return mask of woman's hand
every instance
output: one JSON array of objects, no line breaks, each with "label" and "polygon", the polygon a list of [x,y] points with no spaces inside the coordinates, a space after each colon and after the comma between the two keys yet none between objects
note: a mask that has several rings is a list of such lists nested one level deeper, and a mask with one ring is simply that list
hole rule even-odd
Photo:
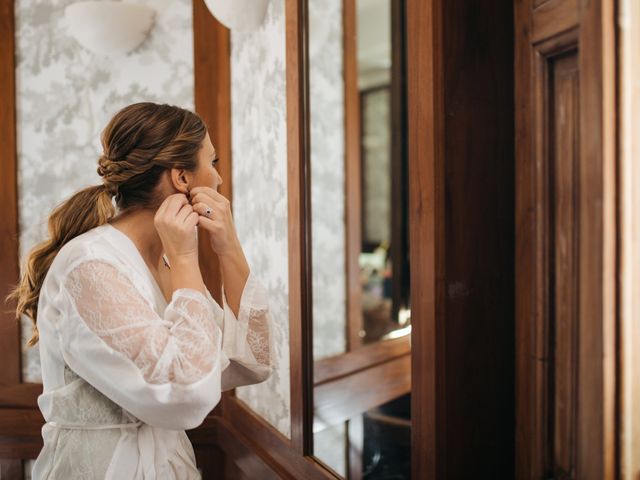
[{"label": "woman's hand", "polygon": [[208,187],[194,187],[190,193],[190,198],[193,209],[199,216],[198,225],[208,231],[212,249],[217,255],[222,256],[235,252],[239,248],[239,243],[232,216],[231,207],[229,200],[213,189]]},{"label": "woman's hand", "polygon": [[197,259],[198,247],[195,227],[198,223],[198,215],[190,204],[188,198],[183,194],[179,193],[168,196],[163,202],[156,212],[154,219],[154,225],[160,237],[165,252],[170,262],[179,261],[182,259]]}]

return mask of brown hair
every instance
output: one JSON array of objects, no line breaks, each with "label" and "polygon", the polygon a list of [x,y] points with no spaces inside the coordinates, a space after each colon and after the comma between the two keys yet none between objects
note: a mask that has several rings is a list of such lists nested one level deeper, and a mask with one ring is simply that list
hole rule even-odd
[{"label": "brown hair", "polygon": [[25,314],[33,320],[33,335],[27,345],[32,346],[38,342],[37,313],[40,290],[46,275],[58,251],[73,238],[106,222],[115,215],[112,197],[121,212],[142,208],[157,208],[163,199],[158,196],[156,189],[162,173],[172,167],[194,171],[197,166],[197,153],[206,134],[206,126],[197,114],[178,107],[145,102],[130,105],[119,111],[108,124],[102,134],[103,153],[98,162],[98,172],[104,184],[83,189],[55,208],[48,220],[49,238],[34,247],[27,256],[20,282],[6,299],[17,300],[16,317]]}]

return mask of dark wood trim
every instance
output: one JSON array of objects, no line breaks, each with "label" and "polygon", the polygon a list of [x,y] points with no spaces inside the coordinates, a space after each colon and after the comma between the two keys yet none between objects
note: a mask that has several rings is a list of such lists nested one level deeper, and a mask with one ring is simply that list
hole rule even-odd
[{"label": "dark wood trim", "polygon": [[345,133],[345,202],[346,252],[347,300],[347,351],[356,350],[363,343],[360,335],[363,325],[363,319],[361,302],[362,290],[360,278],[359,256],[362,249],[362,210],[361,149],[360,99],[358,84],[356,0],[343,0],[343,38]]},{"label": "dark wood trim", "polygon": [[[19,281],[19,235],[17,181],[16,95],[15,70],[15,25],[14,0],[0,0],[0,143],[3,147],[0,156],[0,167],[2,171],[0,178],[0,266],[0,306],[0,350],[3,354],[3,367],[0,371],[0,385],[10,388],[21,383],[21,346],[20,324],[15,318],[15,305],[7,305],[4,300],[11,290]],[[6,478],[22,478],[24,473],[22,461],[15,455],[23,447],[8,445],[4,442],[0,447],[4,454],[8,449],[14,452],[10,455],[0,455],[3,459],[0,466]]]},{"label": "dark wood trim", "polygon": [[[580,332],[578,395],[580,401],[577,431],[578,450],[577,475],[584,479],[615,478],[617,453],[616,436],[616,318],[617,314],[616,291],[616,244],[617,240],[616,205],[616,70],[615,31],[616,21],[614,0],[580,2],[580,43],[581,95],[580,102],[581,116],[580,133],[581,179],[586,188],[580,192],[583,201],[588,207],[583,210],[580,220],[580,239],[581,245],[580,276],[585,288],[580,300],[581,319]],[[599,252],[594,259],[593,252]]]},{"label": "dark wood trim", "polygon": [[554,207],[547,195],[555,187],[544,183],[550,175],[547,164],[552,154],[548,149],[553,139],[549,138],[549,63],[568,54],[577,55],[578,89],[575,102],[578,112],[576,149],[579,162],[576,176],[577,230],[575,288],[577,312],[576,359],[569,365],[575,372],[576,404],[562,407],[573,416],[564,428],[575,428],[575,443],[565,441],[561,453],[574,456],[571,478],[617,478],[619,451],[617,432],[616,362],[618,254],[616,132],[616,89],[615,2],[611,0],[584,2],[573,0],[551,0],[534,8],[531,1],[515,2],[516,60],[516,222],[517,228],[516,255],[517,380],[516,393],[516,478],[537,479],[557,468],[548,440],[553,416],[554,363],[550,322],[554,320],[552,275],[553,247],[547,244],[552,226],[547,212]]},{"label": "dark wood trim", "polygon": [[442,34],[442,6],[440,0],[406,0],[407,34],[407,71],[408,125],[410,257],[413,272],[410,291],[420,293],[412,295],[412,372],[420,372],[412,377],[412,479],[445,478],[444,471],[445,458],[444,445],[445,423],[444,382],[446,373],[444,369],[444,329],[440,320],[444,314],[444,283],[438,279],[444,278],[444,149],[443,134],[444,128]]},{"label": "dark wood trim", "polygon": [[291,399],[291,446],[301,456],[311,455],[313,450],[313,438],[311,431],[313,396],[312,301],[311,222],[310,157],[308,79],[308,56],[306,0],[285,0],[286,32],[287,141],[288,185],[289,304]]},{"label": "dark wood trim", "polygon": [[389,255],[392,267],[392,320],[398,322],[401,305],[410,308],[410,282],[408,204],[408,196],[407,187],[409,183],[407,149],[407,96],[405,0],[391,1],[391,91],[390,95],[391,143],[390,159],[391,193],[391,238]]},{"label": "dark wood trim", "polygon": [[14,0],[1,0],[0,5],[0,87],[0,142],[3,146],[1,157],[2,174],[0,178],[0,258],[0,297],[3,307],[0,312],[0,349],[3,353],[3,367],[0,371],[0,385],[12,385],[21,382],[20,325],[15,318],[15,310],[7,307],[4,300],[12,288],[19,280],[19,240],[18,219],[16,117],[15,50]]},{"label": "dark wood trim", "polygon": [[521,319],[530,317],[533,313],[535,300],[527,293],[535,289],[536,259],[534,249],[536,229],[536,218],[534,205],[536,192],[533,183],[534,160],[533,151],[533,140],[527,129],[519,126],[528,124],[532,117],[532,105],[529,94],[532,88],[532,61],[530,61],[531,26],[530,13],[526,2],[519,2],[514,5],[515,45],[515,90],[516,154],[516,224],[517,228],[516,257],[517,276],[516,281],[516,370],[517,374],[516,389],[516,433],[515,437],[516,449],[516,478],[522,480],[530,478],[541,478],[542,472],[533,469],[539,464],[540,453],[534,451],[528,444],[534,441],[535,430],[532,399],[535,387],[531,364],[530,349],[533,341],[531,329],[521,324]]},{"label": "dark wood trim", "polygon": [[376,342],[359,348],[356,350],[343,354],[319,360],[314,363],[314,384],[316,387],[324,383],[343,377],[397,358],[401,356],[409,354],[411,350],[411,336],[407,335],[400,338]]},{"label": "dark wood trim", "polygon": [[337,478],[319,464],[313,457],[300,455],[293,443],[243,404],[241,400],[231,396],[224,396],[223,401],[223,409],[225,413],[225,418],[242,436],[246,444],[260,457],[279,475],[285,479],[325,480]]}]

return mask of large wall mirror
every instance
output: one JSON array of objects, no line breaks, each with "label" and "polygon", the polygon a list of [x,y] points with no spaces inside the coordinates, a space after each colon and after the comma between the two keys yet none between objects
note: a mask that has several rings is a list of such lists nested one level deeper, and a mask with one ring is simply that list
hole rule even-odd
[{"label": "large wall mirror", "polygon": [[403,2],[399,0],[307,0],[309,112],[311,215],[312,296],[314,380],[313,452],[316,458],[344,478],[410,478],[410,415],[410,336],[411,328],[407,207],[408,185],[407,172]]}]

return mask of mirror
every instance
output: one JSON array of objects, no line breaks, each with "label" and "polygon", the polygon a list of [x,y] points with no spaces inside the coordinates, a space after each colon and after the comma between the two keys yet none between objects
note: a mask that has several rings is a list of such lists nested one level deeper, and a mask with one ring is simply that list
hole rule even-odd
[{"label": "mirror", "polygon": [[406,104],[405,98],[403,2],[398,0],[308,0],[308,55],[311,199],[314,390],[314,456],[344,478],[407,478],[410,452],[410,313],[408,223],[407,199]]}]

